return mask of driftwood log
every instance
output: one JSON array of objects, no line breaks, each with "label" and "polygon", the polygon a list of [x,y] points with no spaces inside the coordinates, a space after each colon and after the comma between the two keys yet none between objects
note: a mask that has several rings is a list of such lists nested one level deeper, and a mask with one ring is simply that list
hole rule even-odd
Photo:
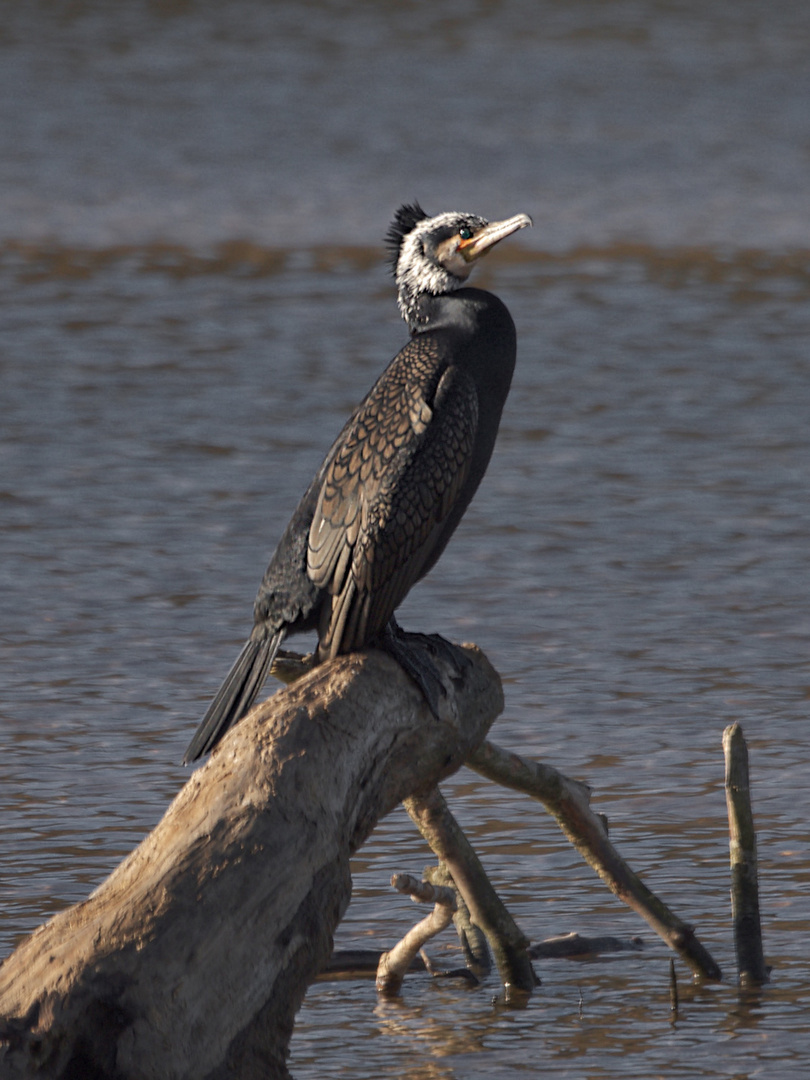
[{"label": "driftwood log", "polygon": [[465,763],[489,779],[538,798],[609,887],[647,920],[699,976],[719,979],[720,970],[689,927],[676,918],[630,871],[608,839],[604,821],[589,808],[589,788],[547,767],[502,750],[484,738],[503,704],[500,680],[481,652],[469,645],[456,665],[445,651],[433,658],[447,691],[438,721],[396,663],[382,653],[355,654],[316,668],[287,657],[273,672],[293,684],[253,710],[226,738],[207,764],[191,777],[154,831],[86,901],[62,912],[34,933],[0,967],[0,1076],[5,1080],[287,1080],[286,1060],[294,1017],[308,985],[328,966],[333,932],[350,899],[349,859],[385,814],[402,802],[440,860],[435,883],[454,887],[457,911],[444,910],[393,951],[392,969],[380,971],[385,991],[394,992],[422,939],[454,917],[471,971],[484,976],[491,946],[508,1001],[522,1002],[537,982],[530,960],[543,950],[531,947],[496,894],[436,785]]},{"label": "driftwood log", "polygon": [[317,668],[252,711],[226,738],[208,763],[192,775],[157,827],[87,900],[57,915],[22,943],[0,968],[0,1074],[4,1080],[177,1080],[287,1078],[286,1057],[294,1016],[307,987],[330,957],[333,932],[351,898],[349,859],[383,816],[409,795],[429,790],[461,765],[503,708],[500,680],[483,655],[471,646],[460,670],[435,657],[448,691],[441,723],[428,710],[421,695],[393,660],[376,651],[341,658]]}]

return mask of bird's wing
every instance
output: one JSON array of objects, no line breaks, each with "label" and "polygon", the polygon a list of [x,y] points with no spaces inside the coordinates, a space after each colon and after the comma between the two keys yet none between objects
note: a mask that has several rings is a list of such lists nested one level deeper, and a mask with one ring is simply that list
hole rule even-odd
[{"label": "bird's wing", "polygon": [[383,629],[412,585],[419,579],[469,472],[478,421],[478,397],[472,379],[460,368],[441,364],[435,341],[415,338],[401,352],[362,404],[324,478],[309,535],[307,564],[310,580],[331,594],[331,604],[323,605],[320,632],[320,654],[330,656],[359,647]]}]

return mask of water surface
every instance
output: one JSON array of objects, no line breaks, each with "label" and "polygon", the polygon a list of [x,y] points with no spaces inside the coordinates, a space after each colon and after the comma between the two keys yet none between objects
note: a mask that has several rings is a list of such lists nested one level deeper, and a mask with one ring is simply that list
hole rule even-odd
[{"label": "water surface", "polygon": [[[526,210],[537,224],[489,259],[476,280],[505,299],[518,325],[519,365],[489,475],[439,566],[402,606],[402,624],[480,643],[504,677],[507,705],[492,737],[590,782],[620,851],[680,916],[691,921],[728,976],[721,986],[693,987],[681,968],[681,1014],[670,1022],[667,950],[593,877],[539,807],[462,771],[445,791],[519,923],[533,939],[571,930],[644,936],[643,955],[538,965],[544,983],[525,1012],[504,1011],[491,1002],[497,991],[409,980],[401,1003],[377,1005],[371,983],[318,984],[308,996],[292,1043],[296,1077],[376,1077],[398,1053],[403,1075],[498,1078],[507,1071],[563,1077],[803,1077],[807,1058],[808,818],[808,466],[810,245],[807,184],[810,19],[803,6],[618,4],[262,4],[144,6],[5,4],[0,11],[0,379],[3,403],[0,437],[0,946],[4,953],[48,915],[86,896],[157,820],[187,775],[178,762],[201,713],[249,628],[252,598],[270,552],[334,432],[405,338],[378,242],[397,203],[418,196],[431,211],[458,205],[494,216]],[[770,986],[744,998],[734,988],[721,734],[738,719],[750,745]],[[355,896],[338,941],[385,947],[415,919],[414,905],[387,890],[392,871],[420,872],[431,858],[401,810],[384,822],[354,862]]]}]

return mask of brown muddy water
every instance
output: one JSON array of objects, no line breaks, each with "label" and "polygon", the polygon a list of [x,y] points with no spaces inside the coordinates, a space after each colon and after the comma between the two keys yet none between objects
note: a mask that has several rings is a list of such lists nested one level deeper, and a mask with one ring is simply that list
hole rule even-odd
[{"label": "brown muddy water", "polygon": [[[680,1015],[669,1014],[669,952],[596,879],[537,805],[462,771],[444,790],[516,918],[532,940],[572,930],[644,937],[643,954],[537,964],[543,983],[525,1011],[501,1009],[495,983],[473,990],[412,976],[399,1003],[378,1004],[371,982],[317,984],[300,1011],[290,1064],[297,1079],[378,1077],[395,1059],[400,1076],[491,1080],[513,1073],[564,1078],[804,1078],[810,1056],[810,784],[810,544],[810,195],[810,16],[802,5],[526,4],[266,4],[172,5],[4,4],[0,11],[0,643],[0,956],[51,913],[86,896],[157,820],[188,774],[178,765],[189,736],[250,626],[252,597],[272,547],[340,423],[405,339],[378,242],[397,203],[417,196],[432,210],[460,207],[491,215],[529,211],[536,226],[491,257],[476,280],[506,301],[518,325],[519,364],[490,473],[441,563],[402,606],[402,624],[480,643],[504,677],[507,703],[492,738],[590,783],[620,851],[669,906],[692,923],[727,975],[722,985],[694,986],[680,967]],[[737,719],[749,740],[770,985],[750,995],[735,988],[721,733]],[[387,888],[392,871],[420,872],[431,858],[402,811],[386,819],[354,862],[355,894],[337,943],[383,948],[412,923],[417,909]]]}]

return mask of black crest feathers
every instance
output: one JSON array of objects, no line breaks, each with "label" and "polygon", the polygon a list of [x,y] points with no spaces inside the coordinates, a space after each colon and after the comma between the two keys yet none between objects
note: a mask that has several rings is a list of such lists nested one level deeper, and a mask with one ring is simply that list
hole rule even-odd
[{"label": "black crest feathers", "polygon": [[396,212],[394,219],[385,236],[384,241],[389,249],[391,261],[395,272],[402,241],[420,221],[427,220],[430,216],[421,207],[417,201],[412,204],[403,204]]}]

